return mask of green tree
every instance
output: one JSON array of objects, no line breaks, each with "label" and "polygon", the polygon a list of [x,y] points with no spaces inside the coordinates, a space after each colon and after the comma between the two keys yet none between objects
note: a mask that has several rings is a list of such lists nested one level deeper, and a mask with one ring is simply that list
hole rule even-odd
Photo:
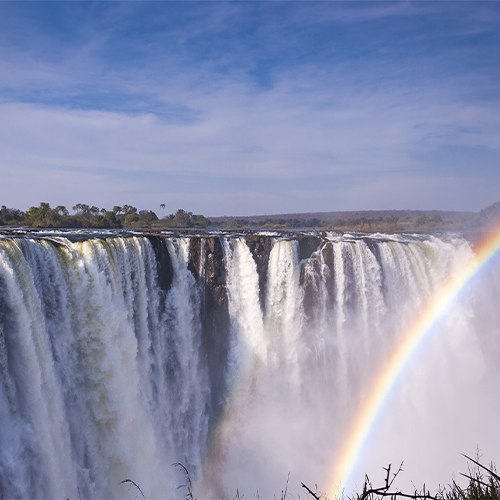
[{"label": "green tree", "polygon": [[392,230],[396,231],[398,227],[397,225],[399,221],[400,217],[394,214],[393,214],[391,215],[386,217],[385,221]]},{"label": "green tree", "polygon": [[146,210],[141,210],[139,213],[139,220],[144,223],[149,224],[154,221],[158,219],[157,215],[152,211]]},{"label": "green tree", "polygon": [[191,227],[192,225],[191,221],[192,213],[193,212],[186,212],[186,211],[182,209],[178,209],[173,219],[173,227]]},{"label": "green tree", "polygon": [[136,214],[127,214],[124,219],[125,226],[126,225],[130,225],[135,222],[139,220],[139,216]]},{"label": "green tree", "polygon": [[137,213],[137,208],[130,205],[124,205],[121,211],[124,215],[128,215],[132,214],[132,215]]},{"label": "green tree", "polygon": [[92,212],[91,213],[91,208],[89,205],[85,204],[80,204],[82,216],[83,215],[90,217]]},{"label": "green tree", "polygon": [[[211,225],[211,221],[207,218],[202,215],[192,215],[191,220],[191,224],[195,227],[203,228],[208,227]],[[247,221],[242,221],[245,222],[249,222]]]},{"label": "green tree", "polygon": [[286,226],[294,228],[299,227],[302,225],[302,221],[296,218],[292,219],[287,219],[286,222]]},{"label": "green tree", "polygon": [[57,225],[61,217],[56,210],[51,209],[49,203],[41,202],[39,207],[31,206],[25,214],[26,219],[28,224],[34,227],[53,227]]},{"label": "green tree", "polygon": [[59,216],[64,217],[62,216],[66,217],[70,214],[69,213],[66,207],[61,205],[59,205],[54,209],[58,214]]},{"label": "green tree", "polygon": [[416,225],[419,226],[423,226],[429,224],[430,220],[430,219],[428,216],[424,215],[420,215],[415,221]]},{"label": "green tree", "polygon": [[0,209],[0,217],[3,221],[4,224],[14,224],[18,223],[24,219],[24,213],[18,209],[12,208],[7,208],[4,204]]},{"label": "green tree", "polygon": [[118,220],[114,211],[108,211],[104,213],[104,217],[109,225],[108,227],[113,228],[121,228],[122,224],[120,220],[119,219]]}]

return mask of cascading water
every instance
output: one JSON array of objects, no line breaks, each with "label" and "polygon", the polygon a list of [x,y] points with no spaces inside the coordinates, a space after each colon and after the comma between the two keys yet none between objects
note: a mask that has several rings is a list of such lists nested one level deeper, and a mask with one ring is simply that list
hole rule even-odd
[{"label": "cascading water", "polygon": [[127,489],[119,482],[130,477],[153,495],[171,490],[176,478],[165,465],[177,459],[190,466],[200,461],[201,446],[206,440],[206,387],[199,363],[200,321],[198,309],[199,298],[192,274],[187,270],[187,241],[175,240],[167,242],[173,269],[173,280],[168,295],[163,297],[157,283],[157,265],[152,246],[146,238],[91,239],[77,244],[64,239],[23,239],[1,240],[1,372],[2,376],[0,442],[0,494],[5,498],[61,498],[74,495],[77,486],[82,497],[113,498],[127,496]]},{"label": "cascading water", "polygon": [[[176,489],[186,481],[170,464],[180,462],[190,470],[195,495],[201,500],[243,493],[268,498],[283,491],[290,474],[288,492],[300,495],[300,482],[327,486],[332,464],[354,413],[366,397],[370,381],[383,366],[393,346],[448,276],[472,257],[470,245],[459,236],[296,234],[230,234],[114,236],[54,233],[45,235],[5,236],[0,240],[0,494],[1,498],[136,498],[138,491],[125,478],[138,483],[147,498],[176,498],[184,495]],[[500,403],[498,393],[500,348],[498,294],[500,287],[500,269],[496,267],[470,287],[420,353],[409,364],[406,376],[400,381],[358,466],[359,488],[365,471],[375,476],[385,465],[405,459],[408,480],[431,483],[451,480],[451,472],[461,469],[460,452],[473,454],[478,444],[490,460],[500,447],[500,434],[494,426]]]}]

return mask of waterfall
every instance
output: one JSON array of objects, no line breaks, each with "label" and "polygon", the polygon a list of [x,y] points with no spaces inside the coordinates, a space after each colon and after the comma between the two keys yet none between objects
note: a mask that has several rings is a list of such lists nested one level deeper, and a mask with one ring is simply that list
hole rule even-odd
[{"label": "waterfall", "polygon": [[152,246],[146,238],[122,238],[94,239],[73,243],[63,238],[52,239],[14,239],[1,242],[1,316],[2,422],[0,427],[1,493],[4,498],[50,498],[75,497],[77,486],[82,497],[104,498],[135,497],[120,481],[131,477],[150,495],[161,495],[173,490],[174,476],[167,464],[177,459],[189,465],[199,464],[202,444],[206,439],[205,387],[199,362],[200,322],[198,310],[199,297],[192,276],[187,269],[187,241],[167,242],[175,275],[169,294],[163,297],[157,283],[157,266]]},{"label": "waterfall", "polygon": [[[382,368],[394,345],[449,276],[472,258],[473,250],[461,235],[376,235],[223,233],[131,235],[55,232],[0,237],[0,496],[6,498],[135,498],[140,494],[126,478],[138,484],[147,498],[178,498],[187,493],[176,489],[187,480],[171,463],[180,462],[189,470],[195,494],[201,500],[242,494],[267,498],[280,494],[290,477],[288,491],[297,497],[301,483],[327,485],[331,465],[355,411],[367,396],[371,381]],[[382,466],[404,460],[409,481],[446,482],[461,468],[461,453],[474,454],[477,445],[491,455],[500,445],[495,417],[500,407],[498,392],[500,343],[498,298],[500,290],[500,271],[498,263],[466,290],[422,350],[414,356],[385,410],[358,467],[360,484],[365,472],[382,477]]]}]

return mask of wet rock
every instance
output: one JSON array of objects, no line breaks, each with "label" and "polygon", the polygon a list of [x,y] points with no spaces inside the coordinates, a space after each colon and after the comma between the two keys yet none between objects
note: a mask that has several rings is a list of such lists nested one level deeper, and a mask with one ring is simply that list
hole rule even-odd
[{"label": "wet rock", "polygon": [[196,236],[190,239],[188,268],[193,274],[200,288],[201,304],[201,331],[202,349],[207,361],[211,399],[211,405],[213,409],[210,413],[214,419],[214,423],[223,403],[222,397],[226,390],[230,329],[230,323],[227,292],[227,276],[224,259],[224,253],[219,237],[215,236],[202,237]]},{"label": "wet rock", "polygon": [[167,294],[172,284],[173,278],[173,267],[169,251],[164,238],[158,235],[151,235],[149,234],[144,236],[151,242],[156,258],[158,273],[158,286]]},{"label": "wet rock", "polygon": [[299,259],[301,260],[310,258],[313,253],[319,248],[322,242],[321,238],[314,236],[298,236],[297,239],[299,243]]},{"label": "wet rock", "polygon": [[265,296],[267,281],[267,277],[269,258],[272,247],[272,238],[269,236],[252,233],[247,233],[245,236],[245,241],[256,263],[259,280],[259,291],[261,304],[263,304],[265,300]]},{"label": "wet rock", "polygon": [[[318,306],[322,304],[321,291],[322,286],[326,287],[327,299],[332,307],[335,300],[334,279],[334,259],[333,246],[331,242],[320,242],[320,251],[316,253],[314,249],[306,262],[302,262],[301,275],[301,283],[303,286],[304,294],[303,303],[305,319],[309,323],[313,322],[318,315]],[[316,246],[317,241],[309,241],[307,250],[310,251]]]}]

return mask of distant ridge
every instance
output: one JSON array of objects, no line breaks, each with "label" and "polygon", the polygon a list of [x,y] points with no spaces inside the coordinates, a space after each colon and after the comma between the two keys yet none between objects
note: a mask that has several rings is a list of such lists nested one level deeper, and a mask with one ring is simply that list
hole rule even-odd
[{"label": "distant ridge", "polygon": [[346,211],[324,212],[276,214],[245,216],[231,216],[209,217],[210,221],[221,222],[229,222],[235,220],[245,220],[253,222],[259,222],[268,219],[274,220],[279,219],[287,220],[294,219],[306,220],[315,218],[321,220],[343,219],[343,220],[364,218],[369,219],[377,219],[380,217],[384,218],[390,215],[394,215],[398,216],[402,219],[408,215],[414,219],[422,215],[430,217],[436,215],[440,215],[445,220],[449,220],[453,222],[459,221],[464,216],[474,212],[432,210],[361,210],[359,211]]}]

